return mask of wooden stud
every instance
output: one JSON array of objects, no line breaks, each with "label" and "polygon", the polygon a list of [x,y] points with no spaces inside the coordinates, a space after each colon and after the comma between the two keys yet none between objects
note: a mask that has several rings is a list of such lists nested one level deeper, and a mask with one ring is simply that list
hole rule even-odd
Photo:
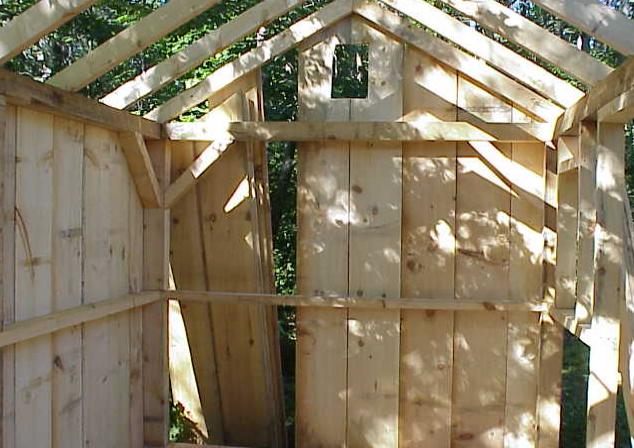
[{"label": "wooden stud", "polygon": [[72,19],[84,10],[94,4],[98,0],[40,0],[23,13],[15,17],[9,22],[4,24],[0,32],[0,66],[4,64],[35,43],[44,36]]},{"label": "wooden stud", "polygon": [[259,68],[265,63],[296,46],[306,39],[342,19],[351,13],[352,0],[337,0],[331,4],[325,6],[310,16],[292,25],[286,30],[265,42],[261,45],[242,56],[237,60],[228,64],[217,70],[200,83],[176,96],[144,116],[149,119],[164,123],[176,117],[191,108],[228,88],[242,77]]},{"label": "wooden stud", "polygon": [[210,32],[195,42],[156,65],[146,70],[135,78],[120,86],[112,92],[102,98],[100,102],[118,109],[125,109],[144,97],[151,94],[170,82],[189,72],[200,65],[212,55],[215,55],[251,33],[294,8],[304,3],[304,0],[266,0],[251,7],[242,14]]},{"label": "wooden stud", "polygon": [[579,0],[575,3],[571,3],[564,0],[535,0],[536,4],[610,46],[627,56],[634,55],[634,24],[623,14],[603,4],[597,0]]},{"label": "wooden stud", "polygon": [[133,133],[122,133],[119,137],[123,151],[127,160],[129,170],[144,208],[161,208],[163,200],[156,174],[153,167],[143,136],[139,132]]},{"label": "wooden stud", "polygon": [[142,51],[147,47],[217,4],[221,0],[179,0],[172,3],[168,3],[160,7],[105,42],[50,78],[46,83],[64,90],[77,92],[130,57]]},{"label": "wooden stud", "polygon": [[565,71],[572,76],[591,86],[597,83],[613,71],[608,65],[601,62],[562,39],[494,0],[441,0],[446,4],[476,21],[481,25],[524,48]]}]

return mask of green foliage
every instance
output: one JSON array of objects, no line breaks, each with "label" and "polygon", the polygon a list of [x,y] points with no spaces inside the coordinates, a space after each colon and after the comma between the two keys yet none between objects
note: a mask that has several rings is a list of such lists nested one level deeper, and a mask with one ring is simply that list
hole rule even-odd
[{"label": "green foliage", "polygon": [[170,423],[169,438],[170,442],[178,442],[199,444],[206,441],[204,436],[193,421],[186,416],[185,409],[181,403],[175,403],[170,399]]}]

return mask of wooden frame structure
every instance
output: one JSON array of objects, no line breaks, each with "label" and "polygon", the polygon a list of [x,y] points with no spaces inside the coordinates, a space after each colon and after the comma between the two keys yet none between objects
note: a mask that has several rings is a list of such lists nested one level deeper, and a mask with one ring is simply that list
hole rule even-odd
[{"label": "wooden frame structure", "polygon": [[[139,118],[124,110],[305,2],[301,0],[265,0],[96,101],[74,93],[221,1],[172,0],[41,84],[0,68],[0,135],[2,183],[2,446],[79,446],[182,447],[168,444],[169,396],[183,404],[210,444],[285,447],[276,306],[292,306],[298,309],[297,446],[558,446],[563,326],[591,346],[587,447],[613,446],[617,387],[622,383],[629,424],[634,428],[634,384],[631,379],[634,347],[634,227],[625,186],[624,127],[634,116],[634,22],[596,0],[540,0],[535,3],[630,58],[614,70],[494,0],[441,0],[449,7],[567,73],[589,89],[586,94],[525,57],[422,0],[334,0]],[[299,142],[298,233],[299,296],[275,296],[265,144],[271,141]],[[42,0],[0,28],[0,62],[4,63],[97,2],[88,0]],[[299,122],[266,122],[259,70],[280,54],[299,48]],[[367,45],[370,53],[369,94],[364,100],[330,98],[335,46],[351,43]],[[172,121],[205,101],[210,113],[194,124]],[[482,362],[491,370],[490,378],[482,377]]]}]

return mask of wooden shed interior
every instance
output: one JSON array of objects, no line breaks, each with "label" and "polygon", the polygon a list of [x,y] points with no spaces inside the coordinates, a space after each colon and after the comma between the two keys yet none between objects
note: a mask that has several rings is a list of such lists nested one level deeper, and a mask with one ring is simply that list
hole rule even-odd
[{"label": "wooden shed interior", "polygon": [[[591,347],[587,402],[587,447],[614,447],[617,389],[621,384],[630,426],[634,428],[634,254],[632,217],[624,181],[625,126],[634,116],[634,22],[596,0],[532,0],[627,57],[615,70],[494,0],[441,0],[500,38],[495,40],[424,0],[334,0],[141,117],[125,109],[304,2],[300,0],[264,0],[161,63],[147,69],[96,102],[76,92],[221,0],[171,0],[42,83],[0,69],[1,227],[2,398],[1,447],[169,447],[169,396],[179,401],[212,446],[286,447],[276,307],[297,307],[296,442],[297,447],[559,447],[563,331],[574,333]],[[266,148],[270,141],[299,142],[297,204],[297,296],[275,295]],[[97,0],[41,0],[0,28],[0,63],[4,63],[93,4]],[[292,49],[299,50],[299,120],[292,122],[267,122],[262,102],[261,66]],[[357,51],[367,62],[367,95],[357,99],[333,94],[337,50]],[[177,117],[204,102],[211,111],[195,122],[179,122]],[[576,81],[574,85],[543,67],[548,64]]]}]

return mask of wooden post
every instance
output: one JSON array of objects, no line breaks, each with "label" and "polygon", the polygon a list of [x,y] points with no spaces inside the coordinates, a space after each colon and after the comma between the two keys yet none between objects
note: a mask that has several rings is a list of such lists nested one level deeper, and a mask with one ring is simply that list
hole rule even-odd
[{"label": "wooden post", "polygon": [[619,380],[618,371],[620,327],[619,316],[619,305],[624,299],[625,290],[623,265],[624,259],[623,197],[625,190],[624,160],[625,148],[624,129],[622,124],[598,123],[598,144],[596,148],[596,201],[597,207],[595,239],[594,291],[595,303],[591,331],[590,373],[588,385],[588,414],[587,447],[614,446],[615,439],[616,398]]},{"label": "wooden post", "polygon": [[[168,443],[169,410],[168,342],[167,337],[167,302],[148,305],[143,312],[143,376],[144,398],[144,438],[146,447],[163,447]],[[144,255],[143,290],[167,289],[169,276],[170,214],[169,210],[155,210],[145,209],[144,214]],[[169,143],[164,140],[148,143],[148,149],[162,192],[169,186],[170,176],[170,162]]]}]

